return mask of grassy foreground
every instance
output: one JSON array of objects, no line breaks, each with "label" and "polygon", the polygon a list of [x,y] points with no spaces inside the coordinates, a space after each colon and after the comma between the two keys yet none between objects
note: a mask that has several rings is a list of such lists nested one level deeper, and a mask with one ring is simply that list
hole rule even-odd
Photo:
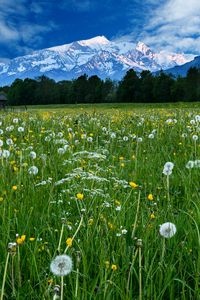
[{"label": "grassy foreground", "polygon": [[[176,300],[200,299],[200,211],[199,196],[200,146],[199,142],[200,122],[200,110],[197,104],[186,104],[171,105],[114,105],[39,107],[28,107],[28,112],[0,113],[0,235],[0,277],[1,299],[100,299],[137,299],[158,300],[163,299]],[[57,255],[65,253],[70,256],[73,262],[72,272],[65,276],[56,276],[50,268],[50,264]],[[176,229],[172,231],[169,227],[162,231],[160,225],[167,222],[173,223]],[[163,169],[167,162],[173,162],[174,168]]]}]

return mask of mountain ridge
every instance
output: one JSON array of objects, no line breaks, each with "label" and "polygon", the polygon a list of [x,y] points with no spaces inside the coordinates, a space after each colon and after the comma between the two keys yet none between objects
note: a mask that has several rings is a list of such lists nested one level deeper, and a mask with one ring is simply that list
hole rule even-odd
[{"label": "mountain ridge", "polygon": [[76,78],[85,73],[90,76],[93,75],[97,75],[103,79],[108,77],[115,80],[120,80],[129,69],[133,68],[136,72],[140,72],[144,70],[149,70],[153,72],[163,69],[167,69],[188,62],[188,60],[183,54],[169,53],[163,51],[156,53],[144,43],[140,41],[136,44],[128,41],[110,41],[104,36],[97,36],[87,40],[75,41],[71,43],[35,51],[31,54],[15,58],[7,63],[0,63],[0,85],[9,85],[17,78],[23,79],[28,77],[33,78],[45,75],[57,81],[62,80],[66,80]]}]

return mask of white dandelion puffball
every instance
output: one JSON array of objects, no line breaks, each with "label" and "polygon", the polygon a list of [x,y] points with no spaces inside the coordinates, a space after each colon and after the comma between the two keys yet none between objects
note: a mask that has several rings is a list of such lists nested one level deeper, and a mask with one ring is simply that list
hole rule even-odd
[{"label": "white dandelion puffball", "polygon": [[154,134],[152,133],[148,135],[149,140],[150,139],[154,139]]},{"label": "white dandelion puffball", "polygon": [[9,146],[13,145],[13,140],[10,138],[6,140],[6,144]]},{"label": "white dandelion puffball", "polygon": [[4,146],[3,145],[3,141],[1,139],[0,141],[0,147]]},{"label": "white dandelion puffball", "polygon": [[172,174],[172,169],[166,169],[164,168],[162,173],[167,176]]},{"label": "white dandelion puffball", "polygon": [[35,166],[33,166],[28,169],[28,173],[31,175],[37,175],[38,173],[38,168]]},{"label": "white dandelion puffball", "polygon": [[50,265],[50,269],[53,274],[57,276],[64,276],[69,274],[72,270],[73,265],[71,257],[68,256],[68,255],[62,254],[64,255],[60,255],[56,256],[54,260],[53,259]]},{"label": "white dandelion puffball", "polygon": [[165,223],[163,223],[160,227],[159,231],[161,236],[163,236],[165,238],[170,238],[174,236],[176,232],[176,227],[173,223],[167,222]]},{"label": "white dandelion puffball", "polygon": [[188,161],[186,165],[186,168],[190,169],[194,167],[195,163],[194,165],[194,161]]},{"label": "white dandelion puffball", "polygon": [[8,158],[10,155],[10,151],[8,150],[4,150],[2,151],[2,155],[4,158]]},{"label": "white dandelion puffball", "polygon": [[171,169],[172,170],[174,166],[174,163],[170,162],[166,162],[164,166],[164,169]]},{"label": "white dandelion puffball", "polygon": [[57,152],[60,156],[61,155],[65,153],[65,149],[63,148],[58,148]]},{"label": "white dandelion puffball", "polygon": [[93,142],[93,138],[92,137],[88,137],[87,140],[89,142]]},{"label": "white dandelion puffball", "polygon": [[19,121],[19,119],[18,118],[14,118],[13,121],[13,123],[17,124]]},{"label": "white dandelion puffball", "polygon": [[29,153],[30,158],[35,159],[36,159],[37,155],[36,152],[32,151]]},{"label": "white dandelion puffball", "polygon": [[24,132],[24,127],[18,127],[18,132]]},{"label": "white dandelion puffball", "polygon": [[195,142],[196,141],[198,140],[198,136],[197,135],[193,135],[192,138]]}]

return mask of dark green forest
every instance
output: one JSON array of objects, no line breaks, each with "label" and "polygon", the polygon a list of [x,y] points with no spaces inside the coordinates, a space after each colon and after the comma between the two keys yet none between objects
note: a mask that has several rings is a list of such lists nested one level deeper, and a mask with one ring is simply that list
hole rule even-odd
[{"label": "dark green forest", "polygon": [[0,88],[0,92],[2,91],[6,93],[8,97],[8,101],[9,105],[21,105],[54,104],[99,103],[154,103],[186,101],[200,101],[200,70],[194,67],[190,68],[185,78],[181,77],[175,78],[161,71],[155,76],[149,71],[144,71],[138,74],[131,68],[120,82],[113,81],[109,79],[102,80],[96,75],[89,77],[85,74],[73,80],[65,80],[57,82],[43,75],[43,76],[33,79],[16,79],[11,86],[5,86]]}]

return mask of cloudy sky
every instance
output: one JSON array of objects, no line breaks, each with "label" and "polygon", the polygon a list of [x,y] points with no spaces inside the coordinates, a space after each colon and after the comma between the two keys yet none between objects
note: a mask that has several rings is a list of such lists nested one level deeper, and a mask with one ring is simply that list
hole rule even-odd
[{"label": "cloudy sky", "polygon": [[165,50],[174,52],[185,53],[200,55],[200,0],[192,0],[188,1],[180,0],[79,0],[0,0],[0,61],[6,61],[17,56],[28,54],[35,50],[63,44],[69,43],[75,40],[87,39],[99,35],[103,35],[112,40],[119,39],[132,40],[133,42],[142,41],[148,44],[154,50]]}]

